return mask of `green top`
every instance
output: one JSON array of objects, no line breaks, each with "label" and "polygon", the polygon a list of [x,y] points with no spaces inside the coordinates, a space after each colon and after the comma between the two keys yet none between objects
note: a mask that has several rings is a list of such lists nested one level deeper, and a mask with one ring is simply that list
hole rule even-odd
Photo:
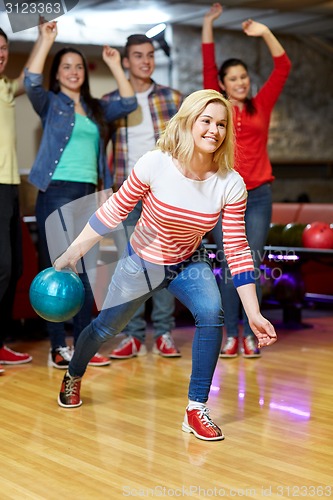
[{"label": "green top", "polygon": [[98,179],[98,164],[99,142],[99,131],[97,126],[92,120],[85,116],[75,113],[75,122],[72,134],[53,175],[51,180],[59,180],[77,182],[85,182],[97,185]]}]

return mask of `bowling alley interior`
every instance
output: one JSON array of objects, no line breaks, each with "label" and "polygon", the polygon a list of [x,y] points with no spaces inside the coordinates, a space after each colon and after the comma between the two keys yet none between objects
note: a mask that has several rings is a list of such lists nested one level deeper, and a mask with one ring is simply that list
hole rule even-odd
[{"label": "bowling alley interior", "polygon": [[[223,431],[224,439],[213,441],[202,439],[182,428],[192,366],[192,347],[196,320],[181,302],[175,299],[173,338],[180,355],[164,356],[154,348],[153,301],[146,302],[146,352],[126,359],[109,358],[125,336],[123,332],[102,345],[99,353],[110,362],[104,366],[88,366],[81,385],[82,406],[67,409],[58,405],[58,394],[66,368],[50,364],[50,341],[44,320],[31,303],[31,285],[41,270],[36,212],[37,188],[30,182],[29,175],[42,139],[43,127],[26,94],[15,98],[17,155],[20,178],[19,193],[23,264],[10,313],[1,326],[5,346],[16,352],[30,354],[29,362],[18,364],[0,360],[0,416],[2,423],[1,458],[2,500],[109,499],[128,497],[255,498],[333,498],[332,465],[333,461],[332,376],[333,335],[333,113],[333,4],[327,1],[225,1],[222,16],[214,24],[215,58],[218,66],[230,56],[246,61],[251,81],[250,96],[256,96],[273,71],[272,57],[260,36],[246,37],[240,23],[249,18],[268,26],[280,42],[291,62],[291,70],[270,116],[267,148],[272,170],[271,188],[272,202],[271,221],[257,271],[261,294],[260,309],[276,330],[277,342],[260,350],[258,356],[247,356],[241,347],[244,324],[242,312],[239,307],[239,350],[234,355],[218,357],[209,395],[210,416]],[[212,2],[204,0],[128,2],[83,0],[57,19],[59,37],[48,55],[44,69],[44,84],[48,86],[48,74],[56,50],[73,45],[86,55],[92,95],[99,98],[117,88],[116,81],[102,59],[102,47],[109,44],[121,52],[130,34],[143,33],[163,21],[162,35],[152,36],[155,52],[154,82],[180,91],[185,96],[203,88],[202,25]],[[13,32],[4,12],[0,12],[0,25],[9,37],[9,58],[4,74],[14,79],[25,65],[37,34],[37,26]],[[118,257],[116,242],[111,233],[98,246],[92,319],[98,315]],[[217,283],[224,279],[212,230],[203,239]],[[66,343],[73,347],[73,318],[65,319]],[[108,162],[112,164],[112,142],[110,138],[106,151]],[[221,350],[228,340],[225,327],[221,329]],[[110,19],[109,27],[102,26],[102,18]],[[125,18],[117,18],[124,9]]]}]

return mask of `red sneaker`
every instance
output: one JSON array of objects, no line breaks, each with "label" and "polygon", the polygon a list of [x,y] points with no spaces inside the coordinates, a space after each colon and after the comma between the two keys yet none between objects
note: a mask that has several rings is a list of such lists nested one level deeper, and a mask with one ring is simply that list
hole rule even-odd
[{"label": "red sneaker", "polygon": [[32,361],[32,356],[26,353],[22,353],[16,352],[5,346],[3,346],[0,350],[0,363],[4,364],[5,365],[15,365],[27,363],[31,361]]},{"label": "red sneaker", "polygon": [[219,440],[223,440],[224,436],[221,429],[212,421],[209,415],[209,410],[206,406],[202,408],[196,408],[192,410],[186,409],[184,420],[182,426],[182,431],[189,433],[193,433],[198,439],[205,440],[214,441]]},{"label": "red sneaker", "polygon": [[157,354],[162,356],[163,357],[181,357],[181,353],[180,352],[177,348],[171,335],[169,331],[157,338],[152,349],[153,354]]},{"label": "red sneaker", "polygon": [[236,337],[228,337],[226,342],[220,353],[220,357],[223,358],[228,358],[237,357],[238,355],[239,343],[239,339]]},{"label": "red sneaker", "polygon": [[243,357],[248,358],[256,358],[261,357],[261,353],[259,348],[257,346],[255,337],[252,335],[246,336],[248,337],[243,338],[243,350],[242,348],[243,353]]},{"label": "red sneaker", "polygon": [[82,400],[81,402],[80,395],[81,377],[73,377],[69,375],[68,371],[67,371],[62,382],[61,389],[58,398],[58,404],[62,407],[66,408],[71,407],[77,407],[82,405]]},{"label": "red sneaker", "polygon": [[109,357],[115,359],[126,359],[138,356],[142,356],[147,354],[147,351],[145,345],[141,343],[138,339],[130,335],[124,338],[117,348],[112,351]]},{"label": "red sneaker", "polygon": [[52,366],[59,369],[67,369],[73,355],[73,350],[71,347],[65,346],[60,346],[62,347],[58,347],[55,349],[50,348],[48,359],[48,366]]},{"label": "red sneaker", "polygon": [[3,367],[2,366],[1,364],[0,367],[0,373],[3,373],[5,371]]},{"label": "red sneaker", "polygon": [[109,358],[105,357],[98,353],[96,353],[91,359],[88,364],[90,366],[106,366],[111,364],[111,362]]}]

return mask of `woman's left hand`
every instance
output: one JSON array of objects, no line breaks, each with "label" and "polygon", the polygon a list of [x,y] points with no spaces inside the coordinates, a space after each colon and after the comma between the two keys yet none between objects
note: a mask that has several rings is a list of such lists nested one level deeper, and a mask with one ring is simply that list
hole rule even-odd
[{"label": "woman's left hand", "polygon": [[265,347],[271,345],[277,341],[277,335],[273,325],[265,318],[260,314],[255,317],[250,319],[252,320],[249,320],[251,328],[258,340],[258,347],[260,348]]},{"label": "woman's left hand", "polygon": [[242,28],[245,34],[249,36],[260,37],[261,35],[262,37],[265,32],[269,31],[268,27],[265,25],[261,23],[251,20],[253,19],[248,19],[242,23]]}]

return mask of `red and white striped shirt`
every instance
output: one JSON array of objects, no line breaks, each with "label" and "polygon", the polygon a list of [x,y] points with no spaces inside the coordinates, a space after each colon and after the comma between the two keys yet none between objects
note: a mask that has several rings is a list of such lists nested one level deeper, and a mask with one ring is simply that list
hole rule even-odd
[{"label": "red and white striped shirt", "polygon": [[162,265],[172,265],[177,264],[190,257],[200,244],[205,234],[215,226],[222,209],[222,220],[225,252],[231,272],[233,276],[253,270],[253,262],[245,233],[244,215],[246,204],[247,193],[242,177],[235,171],[218,172],[205,180],[195,180],[185,177],[175,165],[170,155],[159,150],[154,150],[143,155],[136,164],[129,176],[117,192],[112,195],[96,212],[89,221],[92,228],[100,234],[104,234],[119,225],[142,198],[142,212],[131,239],[131,244],[135,252],[144,259],[150,262]]}]

